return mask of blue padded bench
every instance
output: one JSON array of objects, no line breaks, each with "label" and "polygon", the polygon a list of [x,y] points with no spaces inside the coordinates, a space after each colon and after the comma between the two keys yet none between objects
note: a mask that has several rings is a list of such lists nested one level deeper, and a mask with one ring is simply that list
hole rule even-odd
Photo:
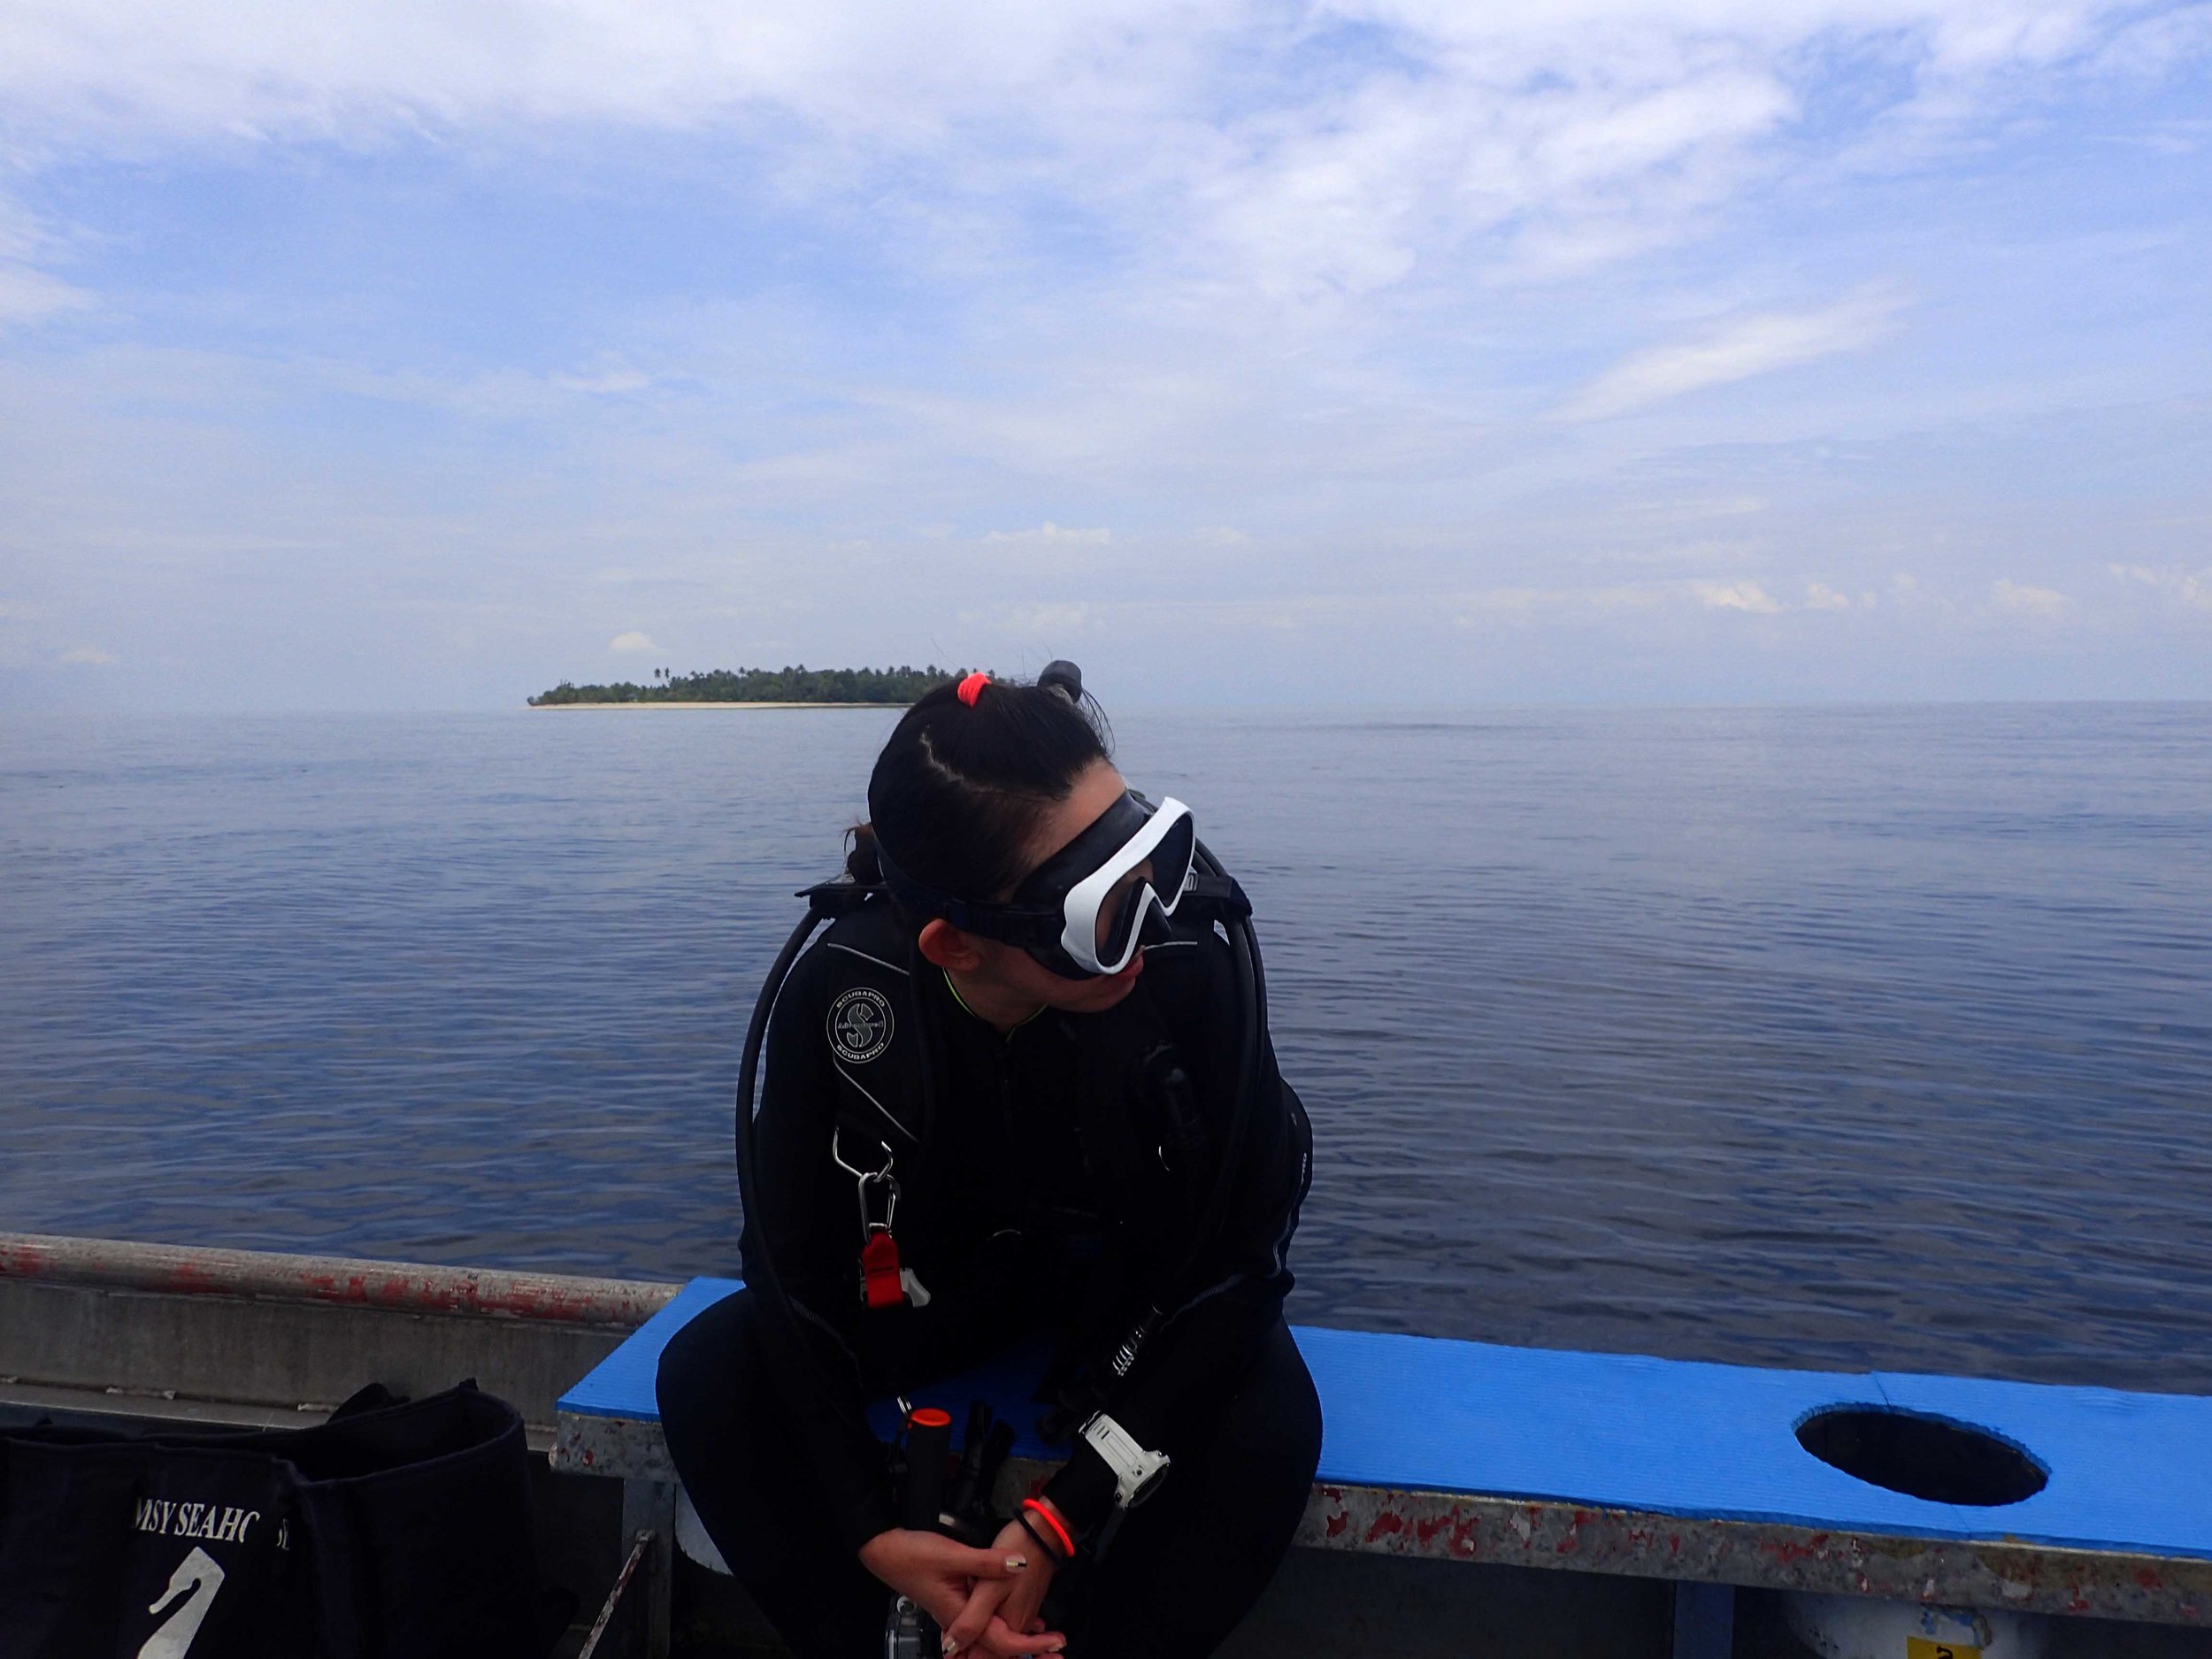
[{"label": "blue padded bench", "polygon": [[[1314,1495],[1296,1541],[1305,1547],[1662,1578],[1686,1584],[1848,1593],[1939,1603],[2194,1624],[2212,1621],[2212,1399],[1909,1374],[1782,1371],[1299,1326],[1293,1332],[1321,1393],[1326,1431]],[[1906,1495],[1832,1467],[1799,1442],[1800,1425],[1839,1406],[1975,1426],[2026,1453],[2048,1478],[2033,1496],[1986,1508]],[[674,1479],[659,1432],[654,1383],[661,1350],[690,1317],[741,1286],[731,1279],[696,1279],[558,1402],[556,1468],[619,1478],[671,1504]],[[986,1397],[1020,1432],[1010,1467],[1018,1472],[1055,1455],[1033,1436],[1033,1357],[1018,1356],[917,1394],[961,1417],[967,1400]],[[895,1426],[895,1406],[875,1410],[879,1434]],[[1715,1629],[1710,1596],[1697,1623]]]}]

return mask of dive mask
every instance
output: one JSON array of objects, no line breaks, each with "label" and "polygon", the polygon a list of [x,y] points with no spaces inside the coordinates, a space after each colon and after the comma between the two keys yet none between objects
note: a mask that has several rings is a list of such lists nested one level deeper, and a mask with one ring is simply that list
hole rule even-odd
[{"label": "dive mask", "polygon": [[960,900],[907,878],[878,841],[878,859],[887,889],[908,910],[943,918],[964,931],[1020,947],[1048,969],[1071,979],[1111,975],[1123,970],[1144,945],[1166,936],[1166,918],[1172,914],[1188,884],[1195,856],[1195,828],[1188,807],[1169,797],[1156,806],[1131,790],[1027,877],[1006,903]]}]

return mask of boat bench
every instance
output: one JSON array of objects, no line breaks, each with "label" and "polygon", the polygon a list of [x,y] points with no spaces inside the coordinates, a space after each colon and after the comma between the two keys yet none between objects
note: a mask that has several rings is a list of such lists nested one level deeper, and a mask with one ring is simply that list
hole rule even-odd
[{"label": "boat bench", "polygon": [[[1738,1586],[2178,1624],[2212,1624],[2212,1399],[1927,1375],[1786,1371],[1294,1326],[1323,1402],[1325,1432],[1314,1492],[1295,1541],[1299,1547],[1663,1578],[1676,1582],[1675,1652],[1684,1659],[1726,1655]],[[689,1318],[741,1287],[732,1279],[696,1279],[557,1402],[554,1467],[623,1480],[634,1524],[672,1534],[678,1489],[659,1425],[654,1385],[662,1349]],[[984,1398],[1018,1431],[1008,1479],[1024,1482],[1060,1455],[1034,1434],[1033,1367],[1001,1363],[915,1394],[960,1417],[969,1399]],[[669,1586],[665,1551],[647,1615],[649,1652],[665,1651]],[[874,1407],[873,1426],[887,1438],[897,1408]],[[1916,1497],[1878,1479],[1935,1491]]]}]

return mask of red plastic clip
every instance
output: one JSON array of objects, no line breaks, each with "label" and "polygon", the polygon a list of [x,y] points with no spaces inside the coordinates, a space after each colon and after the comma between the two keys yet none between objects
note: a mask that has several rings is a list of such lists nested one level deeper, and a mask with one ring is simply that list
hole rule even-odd
[{"label": "red plastic clip", "polygon": [[897,1246],[895,1238],[887,1229],[872,1231],[859,1256],[863,1297],[865,1306],[872,1310],[901,1305],[906,1300]]}]

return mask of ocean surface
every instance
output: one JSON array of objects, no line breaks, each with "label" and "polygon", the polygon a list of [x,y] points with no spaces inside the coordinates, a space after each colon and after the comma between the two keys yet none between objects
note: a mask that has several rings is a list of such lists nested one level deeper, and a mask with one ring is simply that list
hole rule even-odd
[{"label": "ocean surface", "polygon": [[[1325,714],[1126,712],[1117,736],[1132,781],[1182,797],[1257,902],[1282,1063],[1314,1113],[1317,1179],[1294,1253],[1294,1317],[1314,1323],[1786,1365],[1916,1368],[2212,1393],[2212,704]],[[738,1045],[759,976],[795,915],[792,889],[830,874],[890,716],[879,710],[603,710],[446,716],[0,718],[0,1228],[664,1277],[731,1268],[736,1218],[728,1135]]]}]

